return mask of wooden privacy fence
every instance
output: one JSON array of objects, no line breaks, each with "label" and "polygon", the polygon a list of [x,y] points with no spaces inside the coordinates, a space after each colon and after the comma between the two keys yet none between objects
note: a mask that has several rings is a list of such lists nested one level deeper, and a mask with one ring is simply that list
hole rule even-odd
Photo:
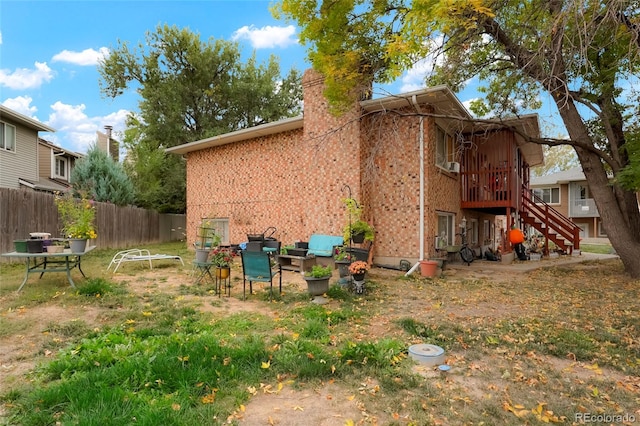
[{"label": "wooden privacy fence", "polygon": [[[98,237],[93,243],[99,248],[125,248],[154,243],[179,240],[184,239],[185,215],[166,215],[150,210],[134,207],[121,207],[108,203],[96,202],[96,222],[95,223]],[[0,249],[2,253],[14,250],[13,240],[29,238],[29,233],[36,232],[50,233],[52,237],[61,237],[62,224],[59,219],[54,195],[35,191],[0,188]]]}]

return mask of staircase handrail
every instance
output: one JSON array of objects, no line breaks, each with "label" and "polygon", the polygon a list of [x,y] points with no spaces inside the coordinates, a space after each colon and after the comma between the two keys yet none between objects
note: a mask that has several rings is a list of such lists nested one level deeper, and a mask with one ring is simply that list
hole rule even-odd
[{"label": "staircase handrail", "polygon": [[529,188],[523,187],[522,195],[523,203],[523,207],[528,210],[543,223],[561,235],[566,239],[572,242],[575,249],[579,249],[579,236],[580,228],[574,223],[547,203],[541,198],[532,192]]}]

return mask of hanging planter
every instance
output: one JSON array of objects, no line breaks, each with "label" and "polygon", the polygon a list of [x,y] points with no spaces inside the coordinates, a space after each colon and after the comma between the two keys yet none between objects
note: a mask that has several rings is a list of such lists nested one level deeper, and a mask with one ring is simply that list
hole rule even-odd
[{"label": "hanging planter", "polygon": [[355,232],[351,234],[351,238],[352,242],[357,244],[361,244],[363,243],[365,239],[365,235],[364,232],[355,233]]}]

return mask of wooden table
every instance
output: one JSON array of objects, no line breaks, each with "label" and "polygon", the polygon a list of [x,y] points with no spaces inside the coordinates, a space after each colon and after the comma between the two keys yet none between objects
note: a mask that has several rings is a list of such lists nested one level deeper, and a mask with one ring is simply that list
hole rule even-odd
[{"label": "wooden table", "polygon": [[277,259],[282,269],[286,270],[297,271],[303,274],[308,270],[310,270],[312,266],[316,264],[316,257],[313,255],[305,256],[283,255],[278,255]]},{"label": "wooden table", "polygon": [[95,249],[95,246],[90,246],[82,253],[73,253],[69,252],[55,253],[50,253],[46,252],[40,253],[32,253],[12,252],[0,254],[2,257],[15,258],[24,258],[26,269],[25,277],[17,291],[21,290],[27,281],[29,274],[40,272],[40,279],[44,273],[51,272],[66,272],[67,278],[72,288],[76,288],[70,273],[73,268],[77,267],[83,277],[87,278],[81,268],[81,257]]}]

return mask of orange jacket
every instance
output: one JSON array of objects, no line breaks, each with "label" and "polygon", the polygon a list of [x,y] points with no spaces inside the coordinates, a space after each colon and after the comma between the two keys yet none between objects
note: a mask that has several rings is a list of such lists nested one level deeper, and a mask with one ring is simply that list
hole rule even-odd
[{"label": "orange jacket", "polygon": [[509,237],[511,244],[516,244],[523,243],[525,239],[523,233],[520,229],[516,228],[515,229],[511,229],[509,233]]}]

